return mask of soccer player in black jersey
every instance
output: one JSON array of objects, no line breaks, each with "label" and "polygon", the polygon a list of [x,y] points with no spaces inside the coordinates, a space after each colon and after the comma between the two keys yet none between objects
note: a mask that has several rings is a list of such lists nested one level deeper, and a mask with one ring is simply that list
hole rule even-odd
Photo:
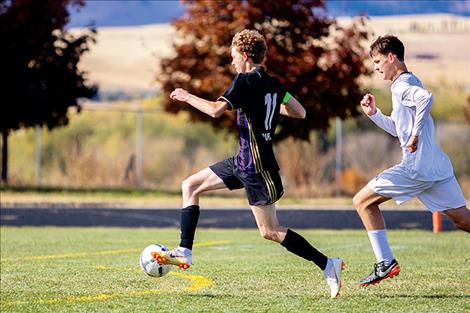
[{"label": "soccer player in black jersey", "polygon": [[331,292],[331,297],[335,298],[339,293],[341,285],[341,273],[343,266],[343,260],[338,258],[329,258],[317,250],[303,237],[290,229],[279,225],[274,204],[284,193],[278,165],[274,155],[272,141],[278,121],[279,114],[294,118],[305,118],[306,111],[299,102],[287,92],[277,79],[267,74],[262,66],[267,48],[263,36],[255,30],[243,30],[234,36],[231,50],[232,64],[238,73],[225,93],[214,102],[200,98],[178,87],[170,95],[171,99],[182,101],[215,118],[220,117],[225,110],[233,110],[237,112],[237,122],[240,133],[238,154],[208,167],[192,175],[182,182],[183,207],[181,217],[181,238],[179,247],[155,256],[160,263],[173,264],[185,269],[192,264],[192,247],[199,214],[199,195],[207,191],[226,188],[230,190],[244,188],[258,227],[262,237],[279,243],[289,251],[314,263],[323,271]]}]

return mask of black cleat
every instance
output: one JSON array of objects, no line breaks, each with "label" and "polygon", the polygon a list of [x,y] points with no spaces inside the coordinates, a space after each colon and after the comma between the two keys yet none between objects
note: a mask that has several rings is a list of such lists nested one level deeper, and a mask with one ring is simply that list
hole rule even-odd
[{"label": "black cleat", "polygon": [[360,286],[367,286],[376,284],[385,279],[393,277],[400,273],[400,267],[397,261],[394,258],[389,265],[385,265],[384,261],[374,264],[374,269],[369,275],[365,277],[360,280]]}]

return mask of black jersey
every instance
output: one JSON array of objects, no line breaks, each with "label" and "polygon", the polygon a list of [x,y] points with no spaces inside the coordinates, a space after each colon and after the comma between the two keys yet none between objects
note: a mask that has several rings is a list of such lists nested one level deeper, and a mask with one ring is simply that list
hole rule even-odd
[{"label": "black jersey", "polygon": [[236,157],[236,164],[241,171],[249,173],[257,173],[268,170],[280,170],[274,155],[272,141],[277,124],[280,110],[280,106],[286,95],[286,90],[277,79],[266,74],[262,67],[257,67],[254,71],[246,73],[241,73],[236,76],[230,86],[219,100],[223,100],[227,101],[230,109],[237,109],[237,122],[240,132],[239,147],[239,151]]}]

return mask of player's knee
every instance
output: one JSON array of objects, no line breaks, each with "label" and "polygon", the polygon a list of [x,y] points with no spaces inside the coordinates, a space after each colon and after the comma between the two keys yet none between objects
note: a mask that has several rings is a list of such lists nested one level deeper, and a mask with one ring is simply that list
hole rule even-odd
[{"label": "player's knee", "polygon": [[260,232],[260,234],[264,239],[272,241],[278,241],[277,238],[279,237],[276,231],[271,230],[267,229],[261,229]]},{"label": "player's knee", "polygon": [[181,186],[182,192],[184,196],[191,196],[194,192],[196,190],[196,186],[189,177],[182,182]]},{"label": "player's knee", "polygon": [[365,208],[364,203],[364,201],[360,194],[361,193],[357,193],[353,198],[353,204],[357,211],[360,211],[364,209]]}]

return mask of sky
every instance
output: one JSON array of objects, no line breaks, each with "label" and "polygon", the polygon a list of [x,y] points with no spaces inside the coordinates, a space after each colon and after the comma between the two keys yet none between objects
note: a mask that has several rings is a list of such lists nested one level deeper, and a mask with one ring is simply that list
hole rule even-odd
[{"label": "sky", "polygon": [[[147,0],[86,0],[86,6],[77,11],[73,6],[70,10],[71,15],[68,27],[83,27],[93,25],[97,27],[110,26],[120,26],[141,25],[161,23],[167,23],[180,16],[184,11],[184,7],[178,0],[161,0],[157,1]],[[470,0],[386,0],[362,1],[326,0],[328,14],[334,17],[339,16],[352,16],[365,13],[370,16],[379,16],[413,14],[446,13],[470,16]]]}]

